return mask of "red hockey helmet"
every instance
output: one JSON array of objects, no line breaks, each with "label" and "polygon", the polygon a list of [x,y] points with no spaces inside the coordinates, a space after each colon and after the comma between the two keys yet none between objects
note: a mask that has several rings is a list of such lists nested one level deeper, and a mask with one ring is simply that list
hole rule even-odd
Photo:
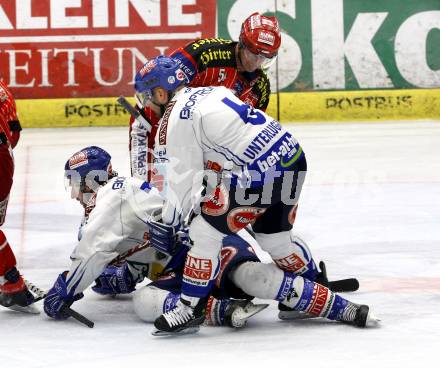
[{"label": "red hockey helmet", "polygon": [[241,46],[246,48],[254,54],[263,56],[270,59],[276,56],[281,43],[281,36],[278,21],[275,16],[263,16],[256,12],[251,15],[243,22],[239,38],[239,42]]}]

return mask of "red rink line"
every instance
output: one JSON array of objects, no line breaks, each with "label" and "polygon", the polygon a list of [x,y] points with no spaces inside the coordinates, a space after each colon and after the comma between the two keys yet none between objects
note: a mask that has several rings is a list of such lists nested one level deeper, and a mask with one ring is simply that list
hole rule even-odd
[{"label": "red rink line", "polygon": [[24,175],[23,182],[23,190],[22,211],[21,228],[20,237],[20,241],[18,257],[18,262],[20,263],[20,267],[23,267],[23,260],[25,251],[26,239],[27,216],[28,194],[28,184],[30,161],[30,152],[31,146],[26,146],[25,151],[25,157],[23,175]]},{"label": "red rink line", "polygon": [[400,278],[394,277],[384,277],[386,278],[364,280],[360,280],[360,291],[376,292],[397,293],[407,292],[418,293],[440,293],[440,277],[404,277]]}]

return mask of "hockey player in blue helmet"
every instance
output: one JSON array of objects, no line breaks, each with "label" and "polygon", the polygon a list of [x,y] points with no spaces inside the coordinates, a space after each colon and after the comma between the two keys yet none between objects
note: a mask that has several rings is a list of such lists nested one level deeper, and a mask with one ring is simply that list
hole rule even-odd
[{"label": "hockey player in blue helmet", "polygon": [[[137,272],[129,272],[124,268],[122,280],[118,280],[118,293],[132,292],[136,283],[142,280],[149,269],[159,271],[163,268],[162,259],[164,263],[170,257],[163,257],[154,268],[148,264],[150,259],[155,259],[154,250],[142,248],[148,228],[146,222],[163,204],[162,198],[157,191],[141,179],[118,177],[111,164],[111,156],[100,147],[91,146],[74,153],[67,161],[64,168],[66,181],[71,189],[71,197],[78,200],[85,209],[85,214],[78,235],[78,242],[71,256],[72,263],[69,271],[61,272],[44,301],[44,309],[47,315],[56,319],[64,319],[68,317],[64,308],[83,297],[83,291],[97,279],[108,281],[105,285],[100,282],[97,287],[99,291],[111,289],[111,282],[120,270],[115,268],[109,270],[105,267],[120,254],[125,254],[133,248],[142,249],[153,254],[138,253],[145,261],[145,267],[138,263]],[[101,273],[106,270],[106,274],[101,277]]]},{"label": "hockey player in blue helmet", "polygon": [[[224,87],[187,88],[181,91],[179,84],[174,91],[160,84],[155,67],[159,63],[152,60],[153,67],[144,66],[141,79],[146,83],[147,98],[139,99],[143,103],[153,104],[164,113],[155,137],[153,169],[166,178],[166,196],[160,221],[148,222],[151,229],[157,228],[162,231],[150,231],[150,242],[154,245],[156,234],[167,232],[172,235],[183,219],[192,218],[189,234],[193,244],[187,255],[183,274],[180,298],[173,308],[163,313],[154,323],[159,335],[195,331],[204,321],[210,293],[223,258],[220,253],[225,236],[233,235],[251,225],[258,244],[271,255],[279,275],[289,273],[284,296],[291,300],[291,295],[310,295],[299,304],[313,306],[317,294],[311,289],[321,287],[317,282],[320,273],[309,253],[295,241],[291,231],[295,220],[298,203],[307,168],[304,151],[294,136],[271,117],[241,102],[231,91]],[[369,323],[369,306],[358,306],[344,302],[335,306],[334,314],[347,317],[344,321],[364,327]],[[305,288],[299,285],[293,287],[292,280],[297,278],[311,281]],[[332,291],[322,284],[325,300],[333,300]],[[331,309],[327,301],[320,313]],[[211,183],[204,180],[212,170]],[[261,143],[257,143],[266,132],[270,132]],[[256,286],[262,288],[267,275]],[[136,92],[143,92],[142,87],[136,86]],[[202,199],[200,194],[206,191],[207,195]],[[177,69],[178,61],[172,63]],[[246,277],[246,282],[255,279]],[[199,213],[195,218],[191,212]],[[286,305],[291,311],[294,306]]]},{"label": "hockey player in blue helmet", "polygon": [[135,77],[135,82],[136,98],[142,106],[150,106],[160,117],[164,112],[164,108],[173,97],[176,91],[188,81],[187,77],[180,67],[179,63],[174,59],[161,55],[147,62],[138,72]]},{"label": "hockey player in blue helmet", "polygon": [[64,168],[65,172],[66,186],[71,187],[71,198],[79,201],[85,209],[92,196],[100,186],[106,183],[112,178],[117,176],[117,172],[113,171],[110,154],[101,148],[96,146],[89,146],[73,154],[67,161]]},{"label": "hockey player in blue helmet", "polygon": [[[70,179],[75,178],[79,192],[91,192],[89,186],[96,186],[94,200],[89,202],[87,223],[71,256],[72,264],[69,271],[62,272],[45,298],[44,309],[49,316],[56,319],[68,318],[64,308],[83,297],[83,291],[95,281],[94,291],[104,295],[124,294],[134,292],[136,284],[147,277],[154,282],[141,290],[134,299],[134,308],[139,317],[146,321],[154,321],[159,315],[178,303],[188,243],[179,243],[172,255],[145,241],[151,217],[163,208],[164,200],[157,189],[137,178],[111,177],[117,174],[111,169],[110,154],[98,147],[88,147],[71,156],[65,166],[66,174]],[[295,308],[298,313],[305,312],[314,317],[325,317],[364,327],[367,321],[345,317],[341,311],[356,308],[352,303],[332,293],[326,288],[289,272],[283,272],[273,264],[262,264],[247,242],[234,235],[225,238],[223,242],[222,268],[217,277],[213,293],[205,313],[210,324],[242,327],[250,317],[265,308],[267,304],[256,305],[250,302],[253,296],[268,299],[275,299]],[[295,285],[295,293],[290,293],[288,285]],[[320,296],[318,309],[313,295]],[[267,278],[263,284],[258,280]],[[113,263],[117,256],[118,263]]]},{"label": "hockey player in blue helmet", "polygon": [[[60,320],[68,318],[65,308],[83,297],[83,291],[95,281],[94,291],[103,295],[126,294],[133,292],[137,283],[146,277],[155,282],[166,270],[176,272],[182,268],[188,248],[181,238],[177,241],[175,251],[158,249],[148,242],[148,221],[163,207],[163,198],[154,187],[138,178],[130,177],[117,177],[111,166],[111,157],[106,151],[98,147],[93,146],[85,148],[71,156],[65,164],[65,174],[72,188],[72,198],[78,199],[87,210],[81,227],[77,245],[71,256],[72,263],[69,271],[65,271],[60,274],[45,298],[44,309],[48,316]],[[255,305],[248,300],[237,300],[229,299],[213,301],[212,325],[228,325],[232,327],[242,327],[248,318],[265,308],[267,304]],[[241,250],[236,248],[234,261],[229,257],[231,268],[236,262],[251,261],[259,261],[255,255],[245,247]],[[219,278],[219,294],[227,298],[232,291],[234,297],[243,295],[234,289],[226,290],[226,271],[224,277]],[[171,283],[162,283],[151,285],[162,290],[176,287],[177,278]],[[85,207],[84,194],[94,195]],[[157,300],[152,300],[145,307],[154,309]],[[214,306],[221,306],[222,313],[214,313]],[[149,292],[143,292],[142,300],[149,296]],[[141,316],[145,319],[146,311]],[[168,293],[160,294],[166,297]]]}]

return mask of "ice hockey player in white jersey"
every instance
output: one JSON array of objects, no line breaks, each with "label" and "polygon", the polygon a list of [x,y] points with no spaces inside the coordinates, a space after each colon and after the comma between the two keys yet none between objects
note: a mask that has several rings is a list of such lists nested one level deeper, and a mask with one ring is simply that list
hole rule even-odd
[{"label": "ice hockey player in white jersey", "polygon": [[[166,243],[167,248],[162,250],[160,236],[156,234],[156,242],[153,247],[148,240],[150,229],[148,224],[154,223],[155,214],[160,213],[164,201],[156,188],[138,178],[119,177],[112,168],[110,155],[104,150],[94,145],[83,149],[71,156],[65,166],[65,176],[71,191],[71,197],[78,200],[85,210],[85,215],[81,225],[78,237],[78,243],[71,256],[72,264],[70,270],[60,274],[44,301],[44,309],[47,315],[56,319],[65,319],[69,317],[64,308],[83,297],[83,291],[95,281],[94,291],[104,295],[127,294],[135,290],[135,285],[146,277],[153,281],[170,272],[179,272],[183,267],[188,248],[180,238],[174,237],[172,244]],[[223,300],[222,305],[222,317],[212,321],[214,325],[229,325],[233,327],[241,327],[247,319],[265,306],[255,306],[249,301]],[[254,253],[241,254],[235,260],[258,260]],[[230,297],[219,288],[223,298]],[[249,312],[244,313],[243,307]]]},{"label": "ice hockey player in white jersey", "polygon": [[[82,292],[98,278],[108,264],[121,254],[126,254],[133,250],[143,249],[131,256],[139,258],[140,262],[136,262],[137,267],[132,267],[129,272],[124,272],[125,276],[118,279],[116,274],[117,268],[113,270],[115,274],[111,275],[112,269],[107,269],[108,274],[98,279],[97,291],[103,293],[111,293],[113,287],[116,293],[133,291],[135,284],[146,276],[154,278],[154,274],[159,274],[171,258],[150,247],[142,246],[148,238],[148,227],[147,222],[155,212],[160,211],[164,201],[156,189],[140,179],[120,177],[111,169],[110,154],[98,147],[90,146],[76,153],[66,162],[65,173],[71,189],[71,197],[77,199],[85,209],[85,217],[79,232],[79,241],[71,256],[72,264],[70,270],[60,274],[44,301],[44,310],[50,316],[57,319],[68,318],[63,312],[64,305],[69,306],[83,296]],[[113,284],[111,280],[118,280]]]},{"label": "ice hockey player in white jersey", "polygon": [[[256,297],[263,299],[279,301],[287,309],[279,312],[279,318],[285,320],[322,317],[334,321],[338,321],[359,327],[375,326],[378,321],[374,316],[368,314],[368,307],[356,305],[322,285],[290,272],[282,270],[272,263],[268,264],[262,263],[254,253],[251,245],[238,235],[229,235],[223,239],[221,253],[220,271],[215,280],[212,295],[208,300],[205,313],[207,325],[222,325],[226,324],[236,327],[240,327],[244,325],[249,317],[263,309],[267,305],[261,304],[254,305],[248,301]],[[154,322],[160,315],[173,309],[179,301],[182,286],[183,264],[173,269],[169,269],[162,277],[135,292],[133,297],[134,309],[137,315],[146,322]],[[198,326],[192,326],[181,333],[194,332],[198,330]],[[301,245],[306,246],[302,240],[296,237],[294,241]],[[155,331],[153,335],[167,335],[167,332]],[[230,298],[239,298],[232,302]],[[362,313],[357,312],[362,309]]]},{"label": "ice hockey player in white jersey", "polygon": [[[140,102],[154,107],[163,114],[155,139],[154,156],[154,168],[165,180],[164,195],[166,199],[162,215],[163,229],[168,228],[170,233],[201,206],[201,214],[193,219],[190,229],[190,235],[193,245],[186,258],[180,299],[174,307],[154,321],[156,328],[163,333],[176,333],[200,325],[204,320],[204,312],[213,283],[220,266],[219,256],[223,240],[226,235],[232,235],[251,224],[259,245],[270,254],[277,266],[284,271],[300,273],[312,272],[315,278],[318,271],[310,258],[299,256],[297,244],[293,240],[290,232],[295,219],[298,201],[307,168],[305,156],[297,140],[273,118],[243,103],[224,87],[187,88],[183,86],[185,79],[176,61],[170,58],[160,56],[149,61],[136,76],[135,88]],[[353,307],[349,314],[367,323],[368,306]],[[207,194],[201,203],[203,191]]]}]

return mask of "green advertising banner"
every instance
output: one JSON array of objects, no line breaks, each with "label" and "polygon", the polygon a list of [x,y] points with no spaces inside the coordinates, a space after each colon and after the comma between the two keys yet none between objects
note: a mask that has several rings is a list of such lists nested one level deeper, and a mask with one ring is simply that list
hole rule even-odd
[{"label": "green advertising banner", "polygon": [[290,0],[276,1],[222,0],[217,2],[218,8],[218,37],[237,39],[242,21],[254,11],[278,17],[282,31],[282,43],[277,67],[272,67],[269,73],[273,86],[277,84],[280,91],[348,90],[436,88],[440,88],[440,0],[368,0]]},{"label": "green advertising banner", "polygon": [[25,127],[64,126],[127,125],[128,115],[115,101],[120,94],[133,96],[133,78],[138,68],[149,58],[168,53],[196,38],[224,38],[237,40],[243,20],[254,12],[277,16],[282,30],[282,43],[277,60],[268,71],[272,91],[268,112],[282,122],[295,121],[336,121],[406,119],[425,119],[440,120],[440,0],[179,0],[171,1],[163,0],[85,1],[81,2],[0,0],[0,73],[16,97],[21,121]]}]

